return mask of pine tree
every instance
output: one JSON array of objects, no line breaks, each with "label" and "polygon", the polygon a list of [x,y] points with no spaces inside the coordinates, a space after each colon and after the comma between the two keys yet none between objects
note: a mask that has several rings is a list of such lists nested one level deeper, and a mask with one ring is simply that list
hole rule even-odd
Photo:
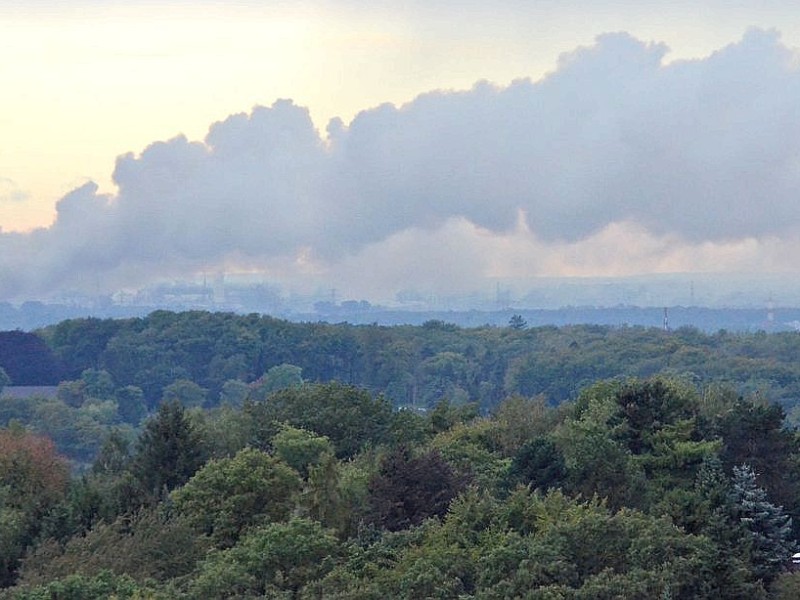
[{"label": "pine tree", "polygon": [[146,423],[138,442],[132,470],[143,492],[157,498],[163,494],[185,483],[204,462],[202,440],[185,413],[183,406],[177,401],[163,403],[159,408],[158,413]]},{"label": "pine tree", "polygon": [[796,548],[796,543],[791,534],[791,518],[784,513],[783,509],[770,503],[765,490],[757,485],[755,474],[750,466],[745,465],[733,468],[733,489],[732,494],[737,517],[748,533],[751,558],[755,574],[768,583],[785,567]]}]

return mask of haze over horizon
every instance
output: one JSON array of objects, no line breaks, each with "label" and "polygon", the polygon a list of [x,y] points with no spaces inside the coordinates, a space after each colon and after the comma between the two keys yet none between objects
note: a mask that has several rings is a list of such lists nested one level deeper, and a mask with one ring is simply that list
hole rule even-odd
[{"label": "haze over horizon", "polygon": [[[380,85],[349,99],[352,116],[332,104],[288,100],[276,89],[271,101],[212,123],[205,135],[179,135],[118,156],[110,183],[99,176],[79,183],[57,201],[54,221],[47,223],[45,204],[20,185],[9,157],[24,144],[0,141],[0,300],[42,299],[70,291],[108,292],[201,273],[258,271],[265,279],[293,290],[335,285],[345,296],[382,301],[409,287],[441,294],[469,292],[497,281],[547,277],[609,277],[672,273],[752,273],[797,276],[800,241],[800,115],[800,54],[777,30],[752,28],[701,56],[676,59],[665,43],[624,31],[603,34],[562,54],[553,68],[533,67],[515,79],[504,76],[451,89],[452,79],[437,87],[432,80],[449,66],[464,66],[461,82],[482,62],[467,53],[460,64],[457,55],[482,34],[488,54],[511,47],[501,38],[493,51],[489,32],[502,29],[524,10],[509,0],[495,15],[481,12],[486,31],[465,31],[450,53],[432,52],[430,73],[410,78],[425,56],[398,62],[386,57],[386,103],[380,103]],[[297,43],[314,24],[330,22],[337,35],[345,35],[347,23],[376,19],[383,6],[361,13],[356,3],[341,2],[338,21],[311,2],[284,18],[283,41]],[[386,29],[354,28],[353,59],[387,43],[404,49],[402,33],[424,25],[442,36],[444,14],[412,4],[393,41],[366,35]],[[348,82],[321,79],[319,94],[341,95]],[[231,74],[231,87],[249,82],[250,72]],[[221,45],[220,52],[246,57],[245,48]],[[402,84],[391,79],[394,67],[409,76]],[[508,54],[511,67],[519,70],[523,56]],[[119,136],[123,139],[136,123],[120,123]],[[302,69],[302,59],[287,55],[286,63]],[[139,63],[121,56],[120,70]],[[408,92],[414,85],[433,90],[418,95]],[[786,22],[794,40],[800,23]],[[153,98],[153,120],[164,123]],[[164,86],[178,85],[182,78],[162,79]],[[0,3],[6,17],[22,18]],[[767,2],[778,16],[784,4]],[[242,10],[257,10],[259,3],[244,3]],[[46,148],[38,158],[46,163],[51,154]],[[321,123],[313,108],[330,119]],[[180,15],[181,1],[170,4]]]}]

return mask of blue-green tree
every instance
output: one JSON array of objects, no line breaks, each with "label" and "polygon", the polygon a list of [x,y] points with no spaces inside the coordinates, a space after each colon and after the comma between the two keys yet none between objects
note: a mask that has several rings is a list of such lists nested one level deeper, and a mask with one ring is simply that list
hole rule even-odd
[{"label": "blue-green tree", "polygon": [[791,518],[783,512],[783,508],[770,503],[765,490],[757,485],[756,476],[751,467],[744,465],[733,468],[733,487],[732,494],[737,517],[746,529],[750,543],[751,560],[756,575],[767,581],[774,579],[786,566],[797,545],[792,536]]}]

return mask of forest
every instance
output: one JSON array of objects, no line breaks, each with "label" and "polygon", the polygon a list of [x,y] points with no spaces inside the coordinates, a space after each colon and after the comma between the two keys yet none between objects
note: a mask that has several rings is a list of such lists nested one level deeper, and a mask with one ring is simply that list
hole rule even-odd
[{"label": "forest", "polygon": [[[73,319],[34,332],[0,332],[0,599],[189,598],[539,598],[544,599],[649,598],[800,598],[800,577],[790,562],[800,535],[800,438],[796,429],[800,392],[800,335],[788,333],[707,334],[688,328],[671,331],[633,327],[528,327],[521,317],[502,327],[460,328],[438,320],[416,327],[287,322],[258,315],[160,311],[139,319]],[[22,397],[2,393],[5,386],[52,386],[53,395]]]}]

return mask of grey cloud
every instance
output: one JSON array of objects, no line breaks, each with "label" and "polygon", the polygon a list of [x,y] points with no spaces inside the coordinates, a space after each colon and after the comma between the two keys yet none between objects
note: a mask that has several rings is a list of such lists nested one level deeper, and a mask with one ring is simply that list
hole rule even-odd
[{"label": "grey cloud", "polygon": [[[400,107],[385,104],[359,113],[348,125],[332,120],[325,140],[314,128],[307,110],[286,100],[214,123],[202,143],[179,137],[118,158],[114,176],[119,191],[109,197],[89,183],[61,199],[54,226],[29,234],[0,234],[0,298],[47,293],[70,285],[104,287],[139,284],[151,277],[198,270],[232,260],[288,264],[301,253],[331,266],[408,230],[434,232],[460,218],[496,235],[512,232],[523,214],[529,231],[544,244],[576,244],[617,223],[630,223],[650,233],[691,244],[780,237],[800,228],[800,116],[800,83],[796,54],[781,43],[777,33],[755,30],[704,60],[663,63],[668,50],[663,44],[644,43],[624,33],[600,35],[595,44],[563,56],[554,71],[539,81],[520,80],[502,88],[482,81],[466,92],[434,91]],[[409,253],[409,246],[395,244],[398,252]],[[402,256],[405,270],[415,257]]]},{"label": "grey cloud", "polygon": [[800,120],[794,111],[800,97],[798,72],[790,66],[792,55],[771,32],[751,31],[743,40],[702,61],[661,64],[666,50],[662,45],[644,44],[622,33],[601,36],[595,45],[562,57],[557,71],[537,83],[522,80],[502,90],[481,84],[469,92],[429,94],[400,109],[382,107],[358,115],[339,145],[366,210],[386,216],[382,226],[419,224],[450,216],[465,216],[477,224],[497,230],[510,226],[519,207],[526,211],[532,231],[547,239],[577,240],[619,220],[637,221],[657,233],[673,232],[692,240],[775,234],[797,223],[800,210],[795,200],[800,164]]},{"label": "grey cloud", "polygon": [[[238,114],[213,125],[204,143],[190,143],[184,137],[150,146],[138,158],[128,154],[118,160],[114,175],[119,191],[114,207],[127,256],[151,259],[156,252],[163,259],[177,256],[200,260],[211,259],[235,250],[254,256],[288,253],[313,237],[314,224],[319,215],[319,178],[324,169],[325,156],[322,141],[314,129],[307,111],[286,101],[279,101],[271,108],[256,107],[250,115]],[[150,247],[140,248],[139,239],[143,231],[148,232]]]}]

